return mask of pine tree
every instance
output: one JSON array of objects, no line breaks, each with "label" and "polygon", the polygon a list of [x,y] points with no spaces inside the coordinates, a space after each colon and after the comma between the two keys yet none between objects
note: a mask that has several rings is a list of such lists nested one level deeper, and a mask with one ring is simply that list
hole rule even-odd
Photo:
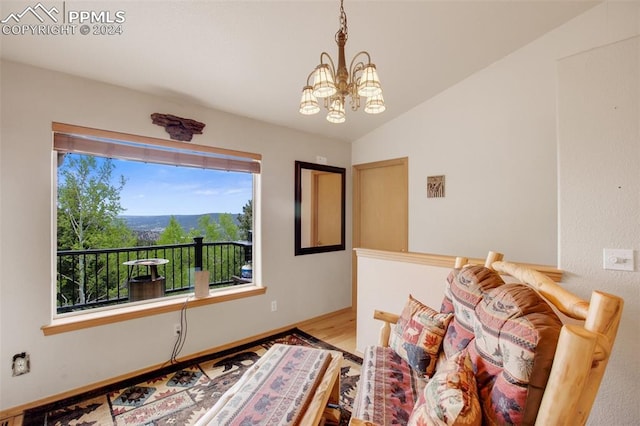
[{"label": "pine tree", "polygon": [[249,240],[249,231],[253,230],[252,203],[252,199],[249,199],[243,208],[243,213],[238,215],[239,231],[239,235],[240,239],[245,240]]}]

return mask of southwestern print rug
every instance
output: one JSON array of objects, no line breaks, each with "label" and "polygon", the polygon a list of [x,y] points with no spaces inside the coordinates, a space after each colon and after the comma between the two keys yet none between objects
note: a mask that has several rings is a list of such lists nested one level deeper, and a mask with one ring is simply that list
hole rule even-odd
[{"label": "southwestern print rug", "polygon": [[73,398],[63,400],[25,412],[23,425],[72,426],[128,426],[135,425],[156,426],[167,425],[178,426],[194,424],[272,345],[279,343],[342,351],[344,356],[341,372],[341,425],[348,424],[360,374],[362,359],[318,339],[297,329],[293,329],[279,334],[191,361],[177,364]]}]

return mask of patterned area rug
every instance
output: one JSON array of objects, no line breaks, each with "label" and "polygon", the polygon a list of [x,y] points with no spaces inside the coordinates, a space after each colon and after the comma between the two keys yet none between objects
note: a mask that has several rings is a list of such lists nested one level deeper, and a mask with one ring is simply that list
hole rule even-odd
[{"label": "patterned area rug", "polygon": [[186,363],[178,364],[77,397],[64,400],[27,411],[24,417],[24,425],[86,426],[95,425],[105,426],[116,425],[120,426],[141,425],[157,426],[164,425],[192,425],[238,380],[247,369],[275,343],[313,347],[342,351],[344,356],[341,372],[341,425],[348,424],[362,363],[361,358],[341,350],[297,329],[292,330]]}]

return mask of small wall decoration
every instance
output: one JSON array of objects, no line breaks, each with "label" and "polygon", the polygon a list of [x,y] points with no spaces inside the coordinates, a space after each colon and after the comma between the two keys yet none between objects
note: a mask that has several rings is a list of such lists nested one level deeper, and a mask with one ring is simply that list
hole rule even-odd
[{"label": "small wall decoration", "polygon": [[181,141],[191,141],[194,134],[201,134],[205,124],[191,119],[183,118],[168,114],[153,113],[151,115],[152,123],[164,127],[171,139]]},{"label": "small wall decoration", "polygon": [[445,198],[445,175],[440,175],[438,176],[427,176],[427,198]]}]

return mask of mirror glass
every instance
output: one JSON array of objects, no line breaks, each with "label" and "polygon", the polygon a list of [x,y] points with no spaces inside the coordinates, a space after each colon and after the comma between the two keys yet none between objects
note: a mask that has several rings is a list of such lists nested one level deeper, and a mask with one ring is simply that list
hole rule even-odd
[{"label": "mirror glass", "polygon": [[299,255],[341,250],[345,250],[345,168],[295,161],[295,254]]}]

